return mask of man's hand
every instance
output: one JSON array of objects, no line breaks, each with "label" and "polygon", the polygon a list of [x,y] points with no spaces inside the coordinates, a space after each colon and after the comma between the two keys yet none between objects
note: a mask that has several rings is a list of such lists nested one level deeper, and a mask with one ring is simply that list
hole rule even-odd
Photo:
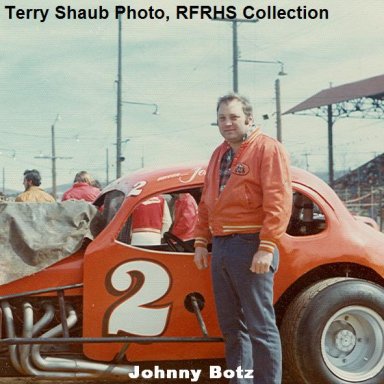
[{"label": "man's hand", "polygon": [[269,272],[273,258],[273,254],[274,253],[263,250],[258,250],[253,257],[252,264],[250,268],[251,271],[258,274],[261,274]]},{"label": "man's hand", "polygon": [[207,248],[201,247],[196,247],[195,250],[194,258],[194,262],[197,267],[199,270],[204,269],[208,267],[208,252]]}]

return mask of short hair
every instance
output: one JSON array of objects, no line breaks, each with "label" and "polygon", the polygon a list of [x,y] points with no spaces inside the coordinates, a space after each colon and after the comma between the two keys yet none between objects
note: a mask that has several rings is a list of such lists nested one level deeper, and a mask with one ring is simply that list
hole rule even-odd
[{"label": "short hair", "polygon": [[91,186],[95,187],[101,190],[102,189],[102,185],[101,184],[97,179],[93,179],[91,183]]},{"label": "short hair", "polygon": [[84,182],[90,185],[93,181],[93,179],[88,172],[84,171],[81,171],[77,173],[74,179],[74,182]]},{"label": "short hair", "polygon": [[34,169],[30,170],[25,170],[24,173],[24,179],[28,181],[31,181],[34,186],[40,186],[41,184],[41,176],[38,170]]},{"label": "short hair", "polygon": [[249,117],[253,115],[253,108],[248,98],[239,94],[235,93],[230,93],[228,94],[223,96],[218,99],[217,105],[216,112],[218,112],[220,105],[224,103],[228,103],[234,100],[238,101],[242,104],[242,108],[244,113],[247,117]]}]

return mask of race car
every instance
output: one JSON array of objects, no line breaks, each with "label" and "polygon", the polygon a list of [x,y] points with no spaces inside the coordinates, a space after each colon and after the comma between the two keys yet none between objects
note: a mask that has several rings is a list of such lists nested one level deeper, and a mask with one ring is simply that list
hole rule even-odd
[{"label": "race car", "polygon": [[[132,212],[142,203],[155,196],[162,196],[172,209],[172,196],[181,193],[190,194],[197,203],[200,199],[206,171],[204,164],[140,172],[118,179],[105,188],[95,202],[99,219],[97,235],[74,253],[29,275],[20,277],[0,286],[2,330],[0,344],[3,367],[11,365],[17,374],[48,378],[138,377],[137,368],[151,361],[158,365],[171,361],[190,361],[198,367],[201,361],[224,358],[224,346],[217,321],[209,270],[197,270],[193,262],[193,240],[182,240],[169,231],[164,233],[161,242],[132,245]],[[292,167],[293,185],[292,217],[280,247],[280,265],[275,277],[275,308],[283,346],[284,383],[301,384],[326,383],[343,384],[348,383],[383,384],[384,377],[384,235],[360,220],[356,220],[329,186],[311,173]]]}]

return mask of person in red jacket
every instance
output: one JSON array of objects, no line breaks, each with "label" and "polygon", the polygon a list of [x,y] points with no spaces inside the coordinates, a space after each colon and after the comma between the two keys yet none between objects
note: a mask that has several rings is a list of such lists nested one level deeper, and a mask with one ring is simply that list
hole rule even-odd
[{"label": "person in red jacket", "polygon": [[84,200],[88,202],[93,202],[100,193],[100,189],[92,185],[93,181],[92,177],[90,176],[88,172],[84,171],[79,171],[76,175],[74,179],[74,183],[71,188],[64,193],[62,197],[62,201],[69,200]]},{"label": "person in red jacket", "polygon": [[160,196],[155,196],[146,200],[137,206],[132,213],[131,238],[131,244],[136,246],[143,245],[157,245],[161,244],[161,240],[164,233],[170,228],[172,221],[169,209],[164,197]]},{"label": "person in red jacket", "polygon": [[238,377],[231,378],[230,383],[281,384],[282,371],[281,344],[273,306],[273,280],[278,264],[277,246],[288,225],[292,204],[291,179],[288,158],[281,144],[254,127],[252,107],[247,98],[236,94],[229,94],[219,99],[217,106],[217,120],[220,132],[225,141],[214,151],[208,166],[198,213],[198,221],[195,232],[195,264],[199,269],[208,268],[208,257],[207,244],[212,243],[211,269],[218,319],[225,343],[227,367],[232,370],[251,373],[252,378],[247,379]]},{"label": "person in red jacket", "polygon": [[194,239],[194,231],[197,220],[197,211],[198,209],[196,201],[190,193],[179,193],[171,195],[174,197],[173,214],[173,223],[170,232],[182,240],[186,241]]}]

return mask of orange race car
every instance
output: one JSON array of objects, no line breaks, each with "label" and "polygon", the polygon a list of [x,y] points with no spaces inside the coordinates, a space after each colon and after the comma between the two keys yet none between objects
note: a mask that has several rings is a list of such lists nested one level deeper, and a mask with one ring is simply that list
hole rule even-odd
[{"label": "orange race car", "polygon": [[[193,264],[193,240],[182,240],[172,234],[172,227],[164,233],[161,241],[132,246],[132,214],[135,208],[152,197],[161,196],[173,213],[172,199],[178,193],[188,193],[198,204],[205,174],[205,166],[188,166],[135,174],[118,179],[105,188],[94,204],[101,210],[102,227],[95,239],[77,252],[40,271],[0,286],[2,330],[0,344],[3,368],[10,364],[19,374],[48,378],[119,376],[135,378],[183,378],[202,382],[200,364],[203,360],[223,358],[223,345],[216,317],[209,270],[198,271]],[[317,177],[305,171],[293,168],[293,208],[291,220],[282,242],[280,265],[275,282],[275,306],[283,343],[284,383],[343,383],[383,384],[384,380],[384,235],[351,215],[331,188]],[[185,366],[195,369],[182,369],[175,374],[173,369],[162,369],[162,364],[173,360],[196,361]],[[229,378],[235,374],[212,364],[207,375],[212,379]],[[156,361],[154,368],[141,370],[147,363]]]}]

